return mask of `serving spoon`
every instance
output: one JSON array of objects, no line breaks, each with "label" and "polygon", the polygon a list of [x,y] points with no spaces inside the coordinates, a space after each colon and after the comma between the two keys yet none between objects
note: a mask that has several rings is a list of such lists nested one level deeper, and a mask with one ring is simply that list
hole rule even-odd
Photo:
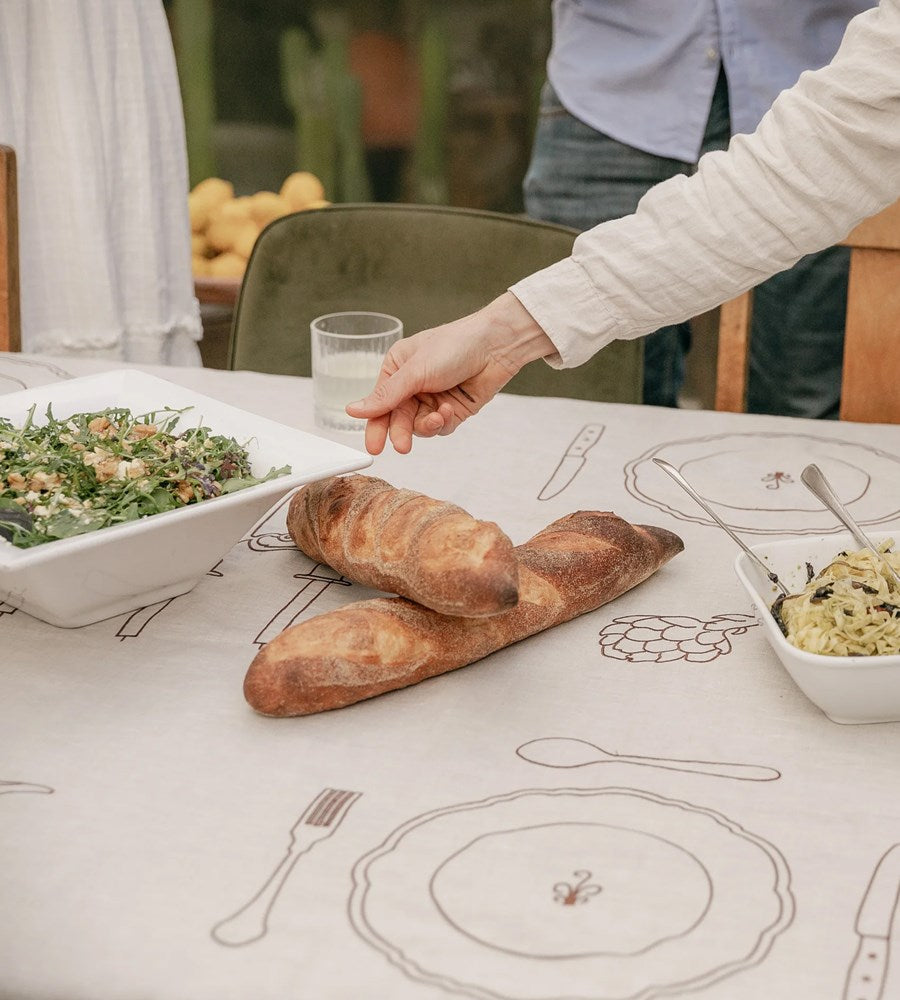
[{"label": "serving spoon", "polygon": [[868,549],[885,568],[894,588],[900,591],[900,579],[887,560],[849,513],[837,496],[834,490],[822,471],[816,464],[808,464],[801,473],[801,480],[808,490],[831,511],[850,533],[858,545],[862,548]]},{"label": "serving spoon", "polygon": [[710,507],[695,491],[679,471],[668,462],[659,458],[653,458],[653,462],[669,475],[732,539],[755,564],[759,566],[766,576],[781,592],[785,596],[789,596],[790,592],[768,565],[726,524],[720,519]]}]

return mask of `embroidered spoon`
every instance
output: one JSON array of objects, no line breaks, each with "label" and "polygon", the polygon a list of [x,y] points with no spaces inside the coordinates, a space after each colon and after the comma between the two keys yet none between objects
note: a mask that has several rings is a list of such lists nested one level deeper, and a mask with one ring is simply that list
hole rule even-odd
[{"label": "embroidered spoon", "polygon": [[573,768],[602,763],[615,762],[648,766],[665,769],[740,780],[763,781],[776,780],[782,776],[779,771],[769,767],[739,763],[685,760],[621,754],[606,750],[594,744],[580,739],[564,737],[548,737],[529,741],[515,750],[518,756],[532,763],[555,768]]}]

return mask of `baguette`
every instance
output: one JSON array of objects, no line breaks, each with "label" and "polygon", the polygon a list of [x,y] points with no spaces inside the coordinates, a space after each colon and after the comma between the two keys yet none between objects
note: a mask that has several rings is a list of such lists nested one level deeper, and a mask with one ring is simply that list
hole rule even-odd
[{"label": "baguette", "polygon": [[477,520],[459,507],[410,490],[395,488],[380,478],[357,475],[330,478],[304,486],[292,497],[287,516],[287,529],[298,548],[315,561],[325,563],[348,579],[372,588],[403,596],[445,615],[475,617],[497,614],[514,606],[518,598],[518,567],[512,543],[495,523]]},{"label": "baguette", "polygon": [[632,525],[610,512],[577,512],[557,520],[515,550],[519,569],[519,602],[506,613],[479,619],[445,616],[402,598],[381,598],[354,603],[288,628],[259,651],[245,677],[244,693],[249,705],[262,714],[277,717],[305,715],[341,707],[464,666],[516,641],[600,607],[646,579],[684,547],[680,537],[660,527]]}]

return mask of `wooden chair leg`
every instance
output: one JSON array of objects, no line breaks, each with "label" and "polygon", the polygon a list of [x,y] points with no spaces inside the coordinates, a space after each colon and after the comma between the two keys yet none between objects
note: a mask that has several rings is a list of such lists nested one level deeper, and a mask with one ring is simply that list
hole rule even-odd
[{"label": "wooden chair leg", "polygon": [[14,149],[7,146],[0,146],[0,351],[21,351],[21,335],[19,293],[18,211],[16,160]]},{"label": "wooden chair leg", "polygon": [[897,347],[900,336],[900,253],[892,250],[853,247],[851,257],[840,413],[840,419],[867,422],[900,423],[900,382],[896,368],[888,359],[897,357]]},{"label": "wooden chair leg", "polygon": [[720,411],[744,412],[746,408],[747,379],[750,327],[752,314],[752,292],[749,291],[723,304],[720,308],[717,370],[716,377],[715,409]]}]

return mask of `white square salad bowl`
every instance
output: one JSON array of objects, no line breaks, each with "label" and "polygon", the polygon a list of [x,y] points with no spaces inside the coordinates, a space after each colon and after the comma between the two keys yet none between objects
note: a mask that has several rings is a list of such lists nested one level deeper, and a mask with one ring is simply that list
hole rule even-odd
[{"label": "white square salad bowl", "polygon": [[[833,721],[844,724],[900,721],[900,655],[860,656],[836,656],[810,653],[799,649],[788,642],[771,613],[771,605],[780,593],[760,568],[742,551],[735,560],[736,574],[748,593],[767,638],[777,656],[801,691]],[[809,536],[754,545],[751,550],[764,561],[792,593],[803,591],[807,581],[807,561],[817,574],[842,551],[858,551],[859,547],[848,533],[836,533],[828,535]],[[900,544],[900,527],[895,535],[869,533],[875,545],[894,537]]]},{"label": "white square salad bowl", "polygon": [[29,548],[18,548],[0,536],[0,600],[54,626],[79,627],[188,592],[281,498],[304,483],[366,467],[373,460],[365,453],[253,414],[149,374],[123,369],[0,396],[0,415],[20,427],[34,406],[34,423],[42,424],[49,403],[56,419],[113,407],[128,407],[136,415],[166,408],[189,408],[179,419],[175,431],[203,425],[214,433],[233,437],[249,451],[253,476],[264,476],[271,469],[290,465],[290,473],[215,498],[72,537],[51,541]]}]

